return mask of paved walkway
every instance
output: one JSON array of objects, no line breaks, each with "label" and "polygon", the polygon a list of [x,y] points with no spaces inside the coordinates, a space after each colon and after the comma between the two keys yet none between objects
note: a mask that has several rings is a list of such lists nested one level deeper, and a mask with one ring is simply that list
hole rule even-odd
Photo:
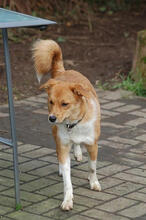
[{"label": "paved walkway", "polygon": [[[62,178],[58,176],[58,165],[55,150],[55,145],[51,135],[47,120],[47,114],[46,95],[44,94],[36,97],[32,97],[22,101],[16,102],[16,116],[17,130],[19,145],[18,149],[19,155],[21,190],[21,199],[23,207],[23,211],[15,211],[14,186],[13,180],[12,151],[9,147],[0,144],[0,215],[2,220],[7,220],[11,219],[20,220],[57,220],[61,219],[76,220],[87,220],[91,219],[102,220],[127,220],[129,219],[142,220],[146,219],[146,142],[146,99],[135,97],[129,97],[129,93],[120,91],[112,92],[107,91],[103,92],[99,91],[99,95],[102,111],[102,132],[99,144],[99,154],[97,166],[97,172],[102,188],[102,192],[90,191],[87,179],[87,154],[84,149],[83,163],[77,163],[72,156],[72,179],[74,190],[74,210],[67,212],[61,211],[59,207],[63,198],[63,189]],[[9,137],[8,128],[8,110],[6,105],[0,107],[0,136]]]}]

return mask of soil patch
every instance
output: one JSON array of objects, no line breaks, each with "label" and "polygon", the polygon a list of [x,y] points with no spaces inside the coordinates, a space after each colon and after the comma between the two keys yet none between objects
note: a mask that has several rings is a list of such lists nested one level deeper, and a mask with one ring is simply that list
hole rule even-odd
[{"label": "soil patch", "polygon": [[[101,82],[109,81],[121,73],[127,74],[131,69],[132,62],[135,50],[137,32],[146,28],[146,13],[144,13],[145,9],[143,9],[143,13],[139,12],[133,12],[125,11],[116,13],[110,16],[101,14],[94,18],[92,32],[89,31],[88,22],[85,21],[78,25],[68,26],[64,24],[59,25],[49,26],[44,32],[37,29],[24,29],[22,30],[18,29],[14,31],[10,30],[9,33],[10,39],[9,43],[11,59],[13,86],[14,99],[16,100],[35,95],[40,93],[38,83],[36,79],[33,63],[31,56],[31,46],[34,40],[40,38],[57,40],[61,46],[63,54],[65,67],[67,69],[74,69],[82,73],[89,78],[90,81],[95,85],[98,80],[103,81]],[[7,92],[4,59],[2,50],[0,52],[0,103],[7,103]],[[1,49],[2,47],[2,39],[0,42]],[[13,32],[18,36],[16,38]]]}]

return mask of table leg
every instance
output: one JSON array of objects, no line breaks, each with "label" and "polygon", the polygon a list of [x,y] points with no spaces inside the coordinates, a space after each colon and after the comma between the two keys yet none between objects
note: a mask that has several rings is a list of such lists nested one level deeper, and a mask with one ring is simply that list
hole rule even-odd
[{"label": "table leg", "polygon": [[9,112],[10,117],[11,133],[12,140],[13,154],[14,173],[15,189],[16,207],[18,209],[20,206],[20,195],[19,178],[19,172],[18,161],[17,144],[16,132],[15,119],[15,115],[13,101],[12,85],[11,74],[10,60],[8,44],[8,38],[7,29],[3,28],[5,29],[2,29],[3,42],[4,46],[5,61],[6,69],[7,82],[8,94]]}]

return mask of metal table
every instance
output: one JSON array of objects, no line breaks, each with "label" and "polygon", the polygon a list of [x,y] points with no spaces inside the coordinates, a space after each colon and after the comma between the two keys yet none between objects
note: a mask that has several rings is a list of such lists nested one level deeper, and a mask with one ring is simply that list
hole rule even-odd
[{"label": "metal table", "polygon": [[9,115],[10,119],[11,135],[11,140],[10,140],[0,137],[0,142],[12,147],[13,147],[13,154],[14,174],[15,191],[16,205],[16,209],[20,209],[21,208],[20,197],[19,176],[18,158],[17,147],[16,129],[15,122],[15,114],[13,100],[12,84],[11,75],[10,58],[8,44],[8,37],[7,30],[8,28],[25,27],[38,27],[43,30],[44,29],[49,25],[51,24],[55,24],[57,23],[49,20],[31,16],[13,11],[8,10],[1,8],[0,9],[0,28],[2,29],[2,33],[4,48],[5,61],[6,71],[7,81],[8,97]]}]

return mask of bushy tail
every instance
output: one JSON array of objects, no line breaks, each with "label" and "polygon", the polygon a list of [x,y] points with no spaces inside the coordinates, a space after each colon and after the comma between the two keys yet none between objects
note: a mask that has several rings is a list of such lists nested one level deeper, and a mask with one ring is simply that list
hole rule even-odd
[{"label": "bushy tail", "polygon": [[62,53],[61,49],[57,43],[55,41],[51,40],[37,40],[33,45],[32,52],[33,50],[33,55],[34,63],[38,80],[40,82],[41,79],[43,75],[47,74],[50,70],[52,78],[56,77],[60,73],[65,71],[63,63]]}]

